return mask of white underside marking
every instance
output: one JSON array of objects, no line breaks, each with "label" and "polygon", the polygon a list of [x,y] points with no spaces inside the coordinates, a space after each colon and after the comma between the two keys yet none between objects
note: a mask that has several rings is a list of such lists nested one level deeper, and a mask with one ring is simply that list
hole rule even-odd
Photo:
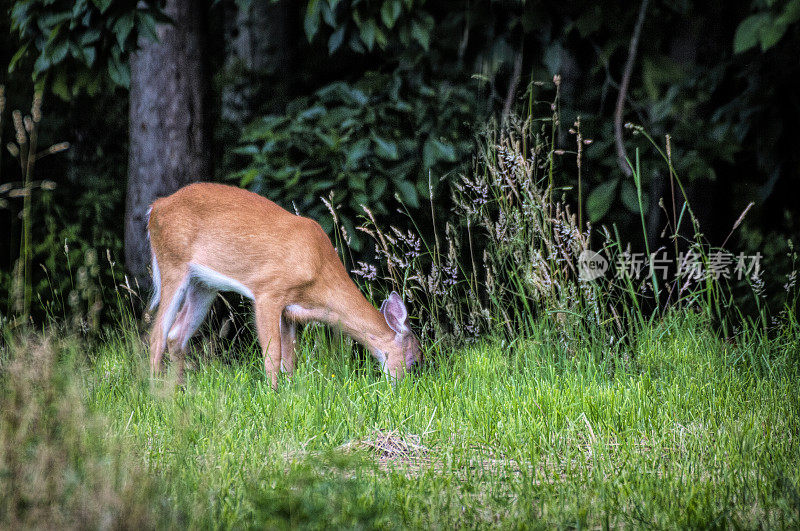
[{"label": "white underside marking", "polygon": [[[198,307],[192,309],[194,314],[188,317],[187,324],[194,329],[198,326],[207,312],[214,297],[218,291],[232,291],[254,300],[254,295],[251,290],[238,281],[220,273],[208,267],[195,263],[190,263],[188,272],[181,283],[172,300],[164,316],[163,326],[165,331],[163,340],[166,345],[167,341],[177,339],[182,331],[180,326],[173,327],[178,311],[184,304],[187,298],[198,299],[194,301]],[[184,340],[184,344],[189,339],[188,335]]]},{"label": "white underside marking", "polygon": [[285,307],[284,312],[286,318],[296,322],[303,323],[311,321],[316,321],[330,324],[332,315],[330,311],[323,309],[312,309],[303,307],[298,304],[290,304]]},{"label": "white underside marking", "polygon": [[[149,311],[153,311],[159,304],[161,296],[161,277],[159,267],[155,254],[151,249],[151,273],[154,291],[149,306]],[[149,238],[149,230],[148,232],[148,240]]]},{"label": "white underside marking", "polygon": [[240,282],[232,278],[218,272],[206,266],[195,263],[189,263],[189,275],[194,280],[200,282],[210,289],[217,291],[232,291],[253,300],[255,297],[252,291]]},{"label": "white underside marking", "polygon": [[382,371],[385,373],[387,372],[386,361],[386,357],[384,353],[380,351],[376,350],[374,352],[373,350],[373,355],[377,360],[380,366]]}]

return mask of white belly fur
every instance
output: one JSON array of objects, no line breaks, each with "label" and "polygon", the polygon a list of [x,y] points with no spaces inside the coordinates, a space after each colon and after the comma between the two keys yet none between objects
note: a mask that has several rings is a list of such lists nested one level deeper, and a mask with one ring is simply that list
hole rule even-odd
[{"label": "white belly fur", "polygon": [[189,275],[192,280],[198,281],[210,288],[216,291],[232,291],[240,294],[250,299],[254,299],[254,295],[251,290],[238,281],[232,278],[222,274],[206,266],[195,263],[189,263]]}]

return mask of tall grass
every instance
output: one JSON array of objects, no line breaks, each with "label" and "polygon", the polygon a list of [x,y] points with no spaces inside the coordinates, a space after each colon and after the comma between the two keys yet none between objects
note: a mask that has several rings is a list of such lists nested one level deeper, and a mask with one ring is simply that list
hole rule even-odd
[{"label": "tall grass", "polygon": [[[408,211],[408,223],[417,229],[381,228],[366,205],[363,225],[357,228],[374,238],[376,262],[360,264],[351,272],[369,282],[380,279],[413,300],[423,337],[455,345],[491,334],[511,341],[534,330],[542,316],[556,316],[552,323],[560,340],[568,349],[588,337],[612,345],[636,336],[639,330],[674,312],[695,311],[708,315],[714,328],[727,338],[756,323],[765,330],[777,327],[790,307],[795,312],[797,298],[796,267],[787,278],[784,309],[771,317],[763,304],[763,269],[739,266],[742,258],[724,247],[751,207],[744,210],[721,245],[706,240],[682,182],[673,165],[669,136],[663,146],[638,125],[626,124],[635,135],[643,135],[662,158],[673,190],[671,214],[661,202],[668,221],[663,231],[674,247],[670,250],[649,240],[644,214],[642,172],[638,149],[634,160],[629,162],[641,220],[641,264],[630,242],[623,241],[616,226],[597,228],[583,222],[582,149],[593,141],[583,137],[579,117],[568,131],[577,142],[574,153],[558,148],[555,136],[560,119],[558,102],[559,78],[554,79],[555,101],[537,101],[533,95],[543,84],[530,85],[527,116],[487,127],[479,134],[474,164],[462,174],[450,177],[453,211],[447,220],[436,219],[431,204],[433,236],[426,236]],[[606,257],[610,269],[605,276],[593,279],[581,274],[581,257],[594,251]],[[574,154],[577,168],[577,198],[570,178],[559,183],[556,160]],[[759,311],[755,316],[742,311],[734,299],[743,293],[733,276],[746,283]],[[619,275],[614,269],[621,266],[635,267],[637,271]],[[535,109],[545,104],[553,115],[537,116]],[[719,269],[725,260],[734,260],[723,274]]]},{"label": "tall grass", "polygon": [[[34,189],[39,188],[52,191],[56,184],[51,180],[33,181],[35,163],[43,157],[66,150],[70,145],[65,142],[55,144],[41,151],[37,151],[40,122],[42,121],[42,93],[38,92],[33,95],[30,114],[24,115],[18,110],[12,111],[12,121],[15,132],[16,143],[9,142],[6,147],[12,156],[18,159],[21,177],[19,182],[0,182],[0,194],[13,198],[22,197],[23,201],[20,216],[22,223],[19,258],[15,266],[13,295],[15,320],[16,325],[27,326],[29,321],[33,294],[32,277],[32,269],[33,243],[31,239],[32,225],[34,221],[32,217],[32,198]],[[0,131],[2,131],[3,115],[6,105],[5,88],[0,84]],[[8,208],[11,204],[0,196],[0,208]]]},{"label": "tall grass", "polygon": [[115,436],[108,436],[105,421],[89,411],[85,389],[79,373],[86,371],[78,342],[30,336],[22,340],[10,338],[0,354],[0,488],[3,494],[0,504],[0,526],[10,528],[93,528],[152,527],[160,515],[160,507],[151,505],[155,482],[149,479],[141,461],[128,452],[127,442]]}]

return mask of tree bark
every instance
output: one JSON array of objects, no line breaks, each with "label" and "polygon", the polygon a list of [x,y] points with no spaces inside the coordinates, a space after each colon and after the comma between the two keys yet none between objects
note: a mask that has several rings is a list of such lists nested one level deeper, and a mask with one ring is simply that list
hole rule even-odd
[{"label": "tree bark", "polygon": [[230,1],[224,4],[224,18],[225,67],[231,75],[221,92],[221,119],[240,125],[251,120],[255,113],[283,113],[289,100],[297,95],[291,87],[297,67],[296,55],[298,43],[304,42],[305,36],[297,34],[297,29],[302,27],[301,21],[295,19],[298,13],[296,2],[292,0],[266,2],[262,0],[243,6]]},{"label": "tree bark", "polygon": [[130,145],[125,220],[125,256],[127,268],[143,290],[149,288],[151,283],[148,271],[151,259],[146,227],[149,207],[156,198],[168,195],[191,182],[210,179],[212,168],[207,113],[208,75],[205,49],[207,4],[201,0],[167,0],[164,12],[175,22],[158,27],[159,43],[141,39],[139,51],[131,57],[131,74],[129,120]]}]

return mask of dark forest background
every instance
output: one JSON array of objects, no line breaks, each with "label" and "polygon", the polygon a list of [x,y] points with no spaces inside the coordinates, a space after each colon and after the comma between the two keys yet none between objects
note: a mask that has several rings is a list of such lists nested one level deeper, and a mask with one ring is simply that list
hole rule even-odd
[{"label": "dark forest background", "polygon": [[[623,240],[644,251],[637,192],[618,151],[641,154],[647,239],[662,243],[667,213],[658,203],[669,200],[669,169],[644,135],[635,135],[624,123],[639,124],[661,147],[670,134],[672,159],[708,242],[748,254],[762,253],[767,292],[780,292],[790,269],[790,241],[800,234],[797,205],[800,189],[800,0],[758,0],[743,2],[621,2],[353,0],[316,0],[297,2],[169,0],[164,3],[102,0],[0,0],[0,82],[5,88],[0,167],[0,314],[19,312],[20,286],[14,284],[23,235],[24,186],[19,161],[4,145],[16,139],[11,109],[29,113],[35,89],[43,92],[42,119],[37,126],[39,147],[69,141],[70,148],[37,161],[30,182],[30,278],[33,315],[48,313],[48,303],[101,320],[102,284],[146,285],[149,257],[144,236],[145,211],[151,201],[197,179],[241,185],[320,221],[329,232],[333,226],[322,197],[335,204],[354,251],[371,260],[372,251],[355,227],[366,203],[382,223],[395,223],[402,202],[425,231],[430,219],[431,198],[439,220],[450,216],[450,187],[460,172],[470,171],[477,132],[519,114],[551,116],[550,101],[561,115],[555,141],[562,150],[557,184],[569,203],[578,206],[575,140],[568,130],[579,117],[583,137],[593,139],[582,155],[582,219],[619,228]],[[730,239],[731,228],[750,203],[754,204]]]}]

